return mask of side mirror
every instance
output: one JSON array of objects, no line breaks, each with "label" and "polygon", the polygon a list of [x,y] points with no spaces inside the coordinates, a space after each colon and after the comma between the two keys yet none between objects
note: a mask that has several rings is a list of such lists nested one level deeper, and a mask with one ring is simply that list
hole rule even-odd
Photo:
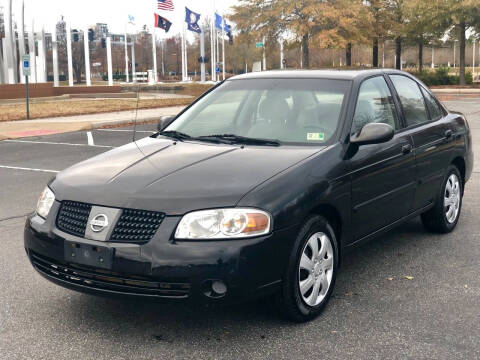
[{"label": "side mirror", "polygon": [[369,144],[377,144],[387,142],[392,139],[394,135],[394,131],[393,127],[387,124],[381,123],[368,123],[362,128],[358,134],[355,134],[350,137],[350,143],[355,144],[359,146]]},{"label": "side mirror", "polygon": [[163,131],[166,127],[172,123],[175,118],[175,116],[163,116],[158,120],[157,129],[159,132]]}]

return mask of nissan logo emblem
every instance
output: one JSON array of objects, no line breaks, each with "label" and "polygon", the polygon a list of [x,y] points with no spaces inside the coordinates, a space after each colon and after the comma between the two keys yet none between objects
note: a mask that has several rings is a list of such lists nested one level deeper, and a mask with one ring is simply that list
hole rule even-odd
[{"label": "nissan logo emblem", "polygon": [[91,220],[90,224],[91,230],[97,233],[102,231],[106,228],[107,228],[109,223],[108,221],[108,217],[104,214],[100,214],[96,216]]}]

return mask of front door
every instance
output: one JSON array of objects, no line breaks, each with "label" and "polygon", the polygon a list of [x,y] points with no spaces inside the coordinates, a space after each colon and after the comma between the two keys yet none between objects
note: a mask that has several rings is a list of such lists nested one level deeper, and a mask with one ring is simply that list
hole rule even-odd
[{"label": "front door", "polygon": [[364,81],[360,88],[351,132],[359,131],[365,124],[373,122],[385,123],[391,125],[395,130],[394,138],[388,142],[380,144],[363,145],[353,154],[349,161],[351,176],[352,210],[352,225],[355,230],[354,240],[358,240],[404,217],[410,212],[415,192],[415,161],[413,153],[413,141],[409,134],[398,132],[400,128],[400,121],[392,95],[383,76],[377,76]]}]

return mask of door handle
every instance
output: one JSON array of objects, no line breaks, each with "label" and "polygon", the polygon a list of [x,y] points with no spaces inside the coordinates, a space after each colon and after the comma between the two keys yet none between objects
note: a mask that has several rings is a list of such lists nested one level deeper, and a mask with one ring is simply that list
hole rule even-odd
[{"label": "door handle", "polygon": [[407,144],[407,145],[402,146],[402,153],[406,155],[407,154],[409,154],[412,150],[412,146],[411,144]]},{"label": "door handle", "polygon": [[445,138],[448,139],[452,138],[453,134],[453,131],[449,129],[450,130],[446,130],[445,133]]}]

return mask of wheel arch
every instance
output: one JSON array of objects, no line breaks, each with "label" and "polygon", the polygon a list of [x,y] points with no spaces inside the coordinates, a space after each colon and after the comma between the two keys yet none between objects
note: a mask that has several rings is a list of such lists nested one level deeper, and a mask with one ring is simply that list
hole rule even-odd
[{"label": "wheel arch", "polygon": [[466,174],[466,165],[465,160],[460,156],[455,157],[451,163],[451,165],[452,165],[456,166],[459,171],[462,178],[462,192],[465,186]]},{"label": "wheel arch", "polygon": [[311,214],[320,215],[326,218],[333,228],[336,238],[337,238],[338,248],[339,265],[341,264],[342,254],[342,239],[343,223],[342,218],[339,211],[335,207],[330,204],[325,203],[317,206],[311,210]]}]

